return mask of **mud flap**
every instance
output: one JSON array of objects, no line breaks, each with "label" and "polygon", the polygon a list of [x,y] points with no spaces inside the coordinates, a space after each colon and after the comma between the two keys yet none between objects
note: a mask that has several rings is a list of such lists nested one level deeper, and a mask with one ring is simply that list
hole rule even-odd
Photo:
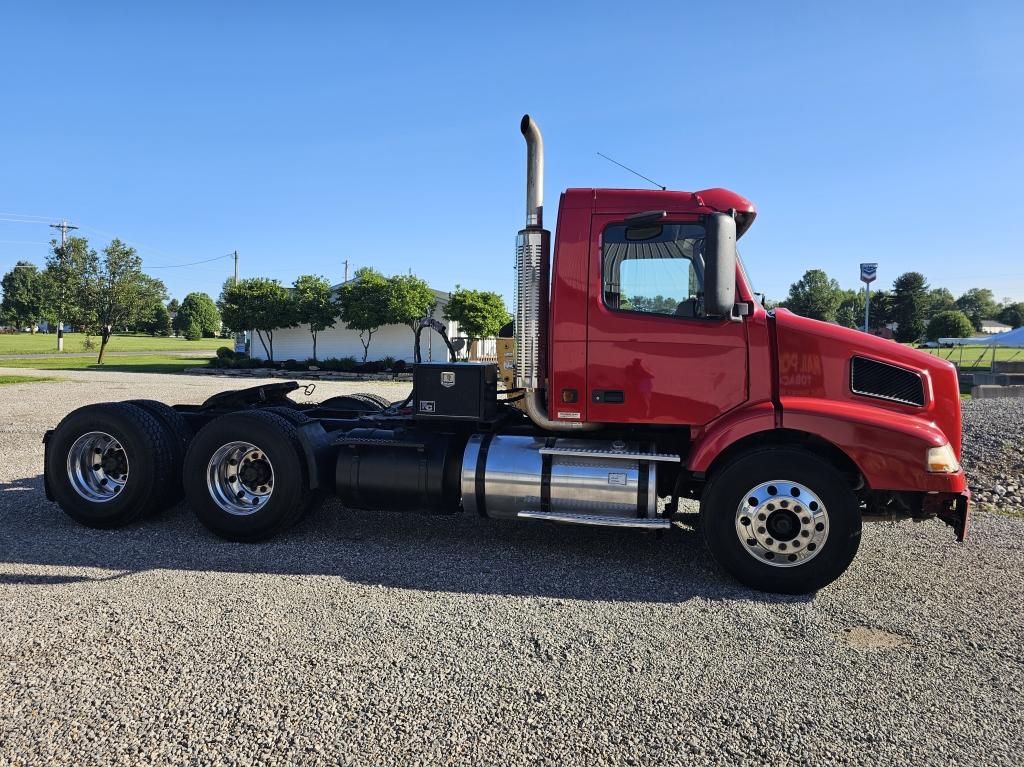
[{"label": "mud flap", "polygon": [[969,530],[970,501],[971,497],[969,489],[957,495],[947,494],[941,494],[925,496],[924,506],[931,506],[935,514],[947,524],[953,527],[957,540],[962,543],[967,537]]}]

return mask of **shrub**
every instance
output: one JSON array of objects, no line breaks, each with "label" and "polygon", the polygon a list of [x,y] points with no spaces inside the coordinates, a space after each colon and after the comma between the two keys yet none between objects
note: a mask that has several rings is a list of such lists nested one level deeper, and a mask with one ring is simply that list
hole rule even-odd
[{"label": "shrub", "polygon": [[359,364],[355,357],[350,356],[339,359],[339,370],[349,372],[356,370]]},{"label": "shrub", "polygon": [[386,356],[379,361],[383,366],[384,370],[389,370],[395,365],[396,359],[390,356]]},{"label": "shrub", "polygon": [[945,311],[937,314],[931,319],[927,327],[926,336],[931,340],[936,340],[941,337],[962,338],[971,336],[975,330],[968,316],[960,311]]},{"label": "shrub", "polygon": [[223,346],[218,348],[216,352],[216,356],[221,359],[234,359],[236,355],[235,351],[231,347]]}]

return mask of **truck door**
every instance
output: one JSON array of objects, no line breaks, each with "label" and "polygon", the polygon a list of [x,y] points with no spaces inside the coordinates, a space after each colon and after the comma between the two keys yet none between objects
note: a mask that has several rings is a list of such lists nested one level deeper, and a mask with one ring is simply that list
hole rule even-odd
[{"label": "truck door", "polygon": [[703,425],[745,401],[748,392],[746,327],[743,322],[703,317],[702,302],[704,228],[693,216],[629,225],[624,215],[593,215],[590,242],[590,298],[588,305],[587,376],[589,422]]}]

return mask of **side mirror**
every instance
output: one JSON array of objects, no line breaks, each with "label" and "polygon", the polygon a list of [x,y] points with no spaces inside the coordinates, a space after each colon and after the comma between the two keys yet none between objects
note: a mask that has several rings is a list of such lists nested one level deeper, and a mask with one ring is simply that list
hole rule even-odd
[{"label": "side mirror", "polygon": [[736,244],[736,221],[729,213],[713,213],[706,218],[705,231],[704,307],[706,315],[725,317],[731,316],[735,302],[736,268],[737,257]]}]

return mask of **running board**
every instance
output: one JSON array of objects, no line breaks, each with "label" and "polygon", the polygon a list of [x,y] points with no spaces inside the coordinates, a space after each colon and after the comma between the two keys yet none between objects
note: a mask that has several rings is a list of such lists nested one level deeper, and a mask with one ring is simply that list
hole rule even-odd
[{"label": "running board", "polygon": [[610,517],[595,515],[576,514],[559,512],[547,512],[536,510],[521,510],[516,516],[521,519],[545,520],[554,522],[598,526],[628,528],[655,529],[667,529],[671,527],[671,522],[666,519],[656,519],[617,517]]},{"label": "running board", "polygon": [[634,452],[583,448],[558,447],[540,447],[539,454],[544,455],[556,455],[593,458],[613,459],[636,460],[640,461],[681,462],[681,456],[677,454],[661,453]]}]

